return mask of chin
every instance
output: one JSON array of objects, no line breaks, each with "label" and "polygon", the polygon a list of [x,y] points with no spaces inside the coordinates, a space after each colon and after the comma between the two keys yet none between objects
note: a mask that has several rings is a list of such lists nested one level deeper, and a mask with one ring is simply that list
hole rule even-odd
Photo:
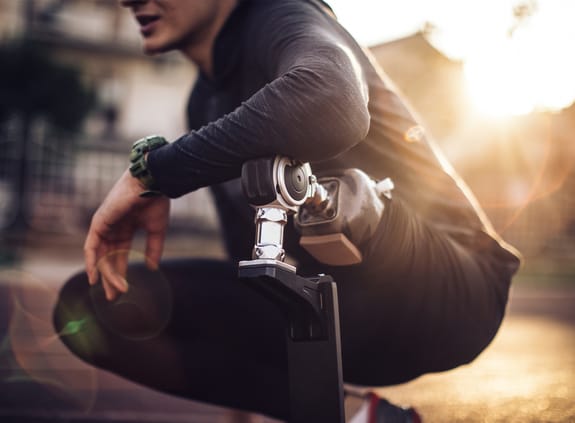
[{"label": "chin", "polygon": [[164,52],[168,50],[165,50],[156,46],[148,46],[144,44],[142,48],[143,53],[146,55],[151,56],[159,54]]},{"label": "chin", "polygon": [[154,56],[161,53],[162,52],[156,51],[158,50],[153,50],[145,48],[142,49],[144,55],[149,56]]},{"label": "chin", "polygon": [[144,40],[142,46],[143,53],[150,56],[167,52],[173,49],[173,48],[169,43],[151,42],[151,40]]}]

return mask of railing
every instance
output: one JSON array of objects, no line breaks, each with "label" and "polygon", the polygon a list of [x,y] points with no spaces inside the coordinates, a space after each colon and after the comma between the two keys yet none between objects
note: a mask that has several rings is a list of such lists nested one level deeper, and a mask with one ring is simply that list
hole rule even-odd
[{"label": "railing", "polygon": [[[0,134],[0,231],[9,228],[17,219],[21,219],[29,229],[34,231],[71,233],[86,230],[92,215],[119,176],[127,167],[129,143],[113,143],[82,139],[78,140],[62,139],[47,135],[40,127],[30,132],[30,139],[24,144],[17,135],[19,131],[16,123],[5,128]],[[179,229],[189,229],[205,231],[215,231],[217,226],[214,208],[209,193],[205,190],[201,190],[174,201],[172,208],[172,226],[176,225]],[[21,185],[21,178],[26,178],[26,183]],[[25,164],[23,173],[21,163]],[[23,193],[19,188],[24,187]],[[25,157],[20,156],[25,152]]]}]

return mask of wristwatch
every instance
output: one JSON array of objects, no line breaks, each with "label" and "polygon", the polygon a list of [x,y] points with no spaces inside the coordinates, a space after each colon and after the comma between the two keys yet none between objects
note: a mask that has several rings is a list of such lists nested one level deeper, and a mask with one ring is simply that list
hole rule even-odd
[{"label": "wristwatch", "polygon": [[146,154],[151,151],[161,147],[169,143],[163,137],[156,135],[151,135],[138,140],[134,143],[131,150],[129,171],[133,177],[138,179],[144,187],[146,189],[139,195],[142,197],[150,197],[162,195],[155,185],[154,179],[147,166],[146,158]]}]

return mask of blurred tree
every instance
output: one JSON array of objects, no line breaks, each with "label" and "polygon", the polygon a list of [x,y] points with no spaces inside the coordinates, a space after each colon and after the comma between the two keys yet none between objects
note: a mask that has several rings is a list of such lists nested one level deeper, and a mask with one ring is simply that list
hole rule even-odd
[{"label": "blurred tree", "polygon": [[27,228],[27,220],[30,210],[28,199],[28,184],[27,180],[31,139],[31,130],[40,118],[51,128],[63,132],[75,131],[79,129],[84,119],[95,103],[94,93],[82,84],[80,72],[75,68],[59,63],[49,56],[45,49],[29,41],[24,40],[0,47],[0,126],[14,119],[19,123],[20,132],[15,142],[7,143],[17,150],[16,154],[4,155],[16,157],[17,174],[9,182],[14,186],[16,217],[11,225],[10,229],[20,231]]}]

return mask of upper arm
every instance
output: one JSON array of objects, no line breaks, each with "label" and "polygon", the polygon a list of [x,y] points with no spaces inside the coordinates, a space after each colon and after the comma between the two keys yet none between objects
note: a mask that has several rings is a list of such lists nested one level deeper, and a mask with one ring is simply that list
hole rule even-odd
[{"label": "upper arm", "polygon": [[237,99],[234,92],[228,93],[237,104],[234,109],[183,136],[169,145],[148,154],[148,164],[161,191],[172,197],[177,197],[200,187],[217,183],[240,176],[242,163],[251,159],[276,155],[282,155],[303,161],[319,161],[331,158],[351,148],[366,137],[370,123],[368,108],[367,87],[359,61],[353,52],[358,50],[338,32],[337,26],[319,11],[304,8],[313,6],[309,3],[290,1],[266,2],[262,0],[249,18],[251,22],[243,36],[244,45],[240,46],[244,68],[230,83],[233,88],[245,88],[243,84],[251,84],[250,93]]},{"label": "upper arm", "polygon": [[298,8],[290,7],[290,2],[282,3],[276,2],[267,9],[262,24],[252,29],[248,40],[253,43],[253,60],[269,82],[263,93],[271,97],[275,93],[285,100],[285,108],[290,110],[289,116],[284,116],[291,125],[296,125],[306,131],[300,135],[305,138],[306,151],[292,151],[298,159],[317,160],[336,155],[350,148],[364,138],[368,132],[370,120],[368,109],[368,88],[358,54],[359,48],[353,48],[348,37],[337,26],[328,15],[315,9],[313,5],[307,3]]}]

